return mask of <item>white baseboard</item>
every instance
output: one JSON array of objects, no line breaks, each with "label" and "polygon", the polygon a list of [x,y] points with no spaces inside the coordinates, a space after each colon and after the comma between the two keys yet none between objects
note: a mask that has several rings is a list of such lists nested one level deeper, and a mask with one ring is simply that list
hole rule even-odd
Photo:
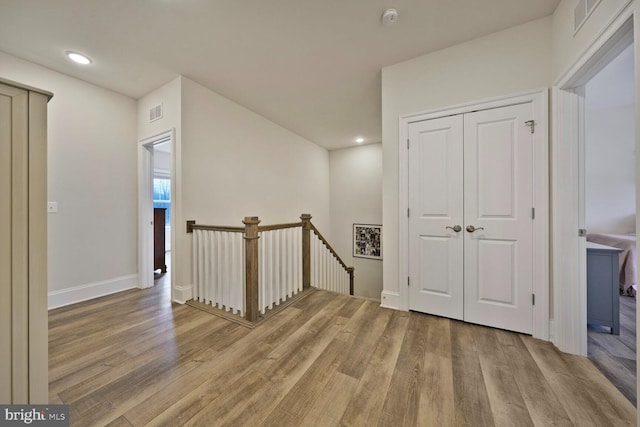
[{"label": "white baseboard", "polygon": [[399,293],[395,292],[387,291],[383,291],[381,295],[381,307],[389,308],[399,310],[401,310],[400,305],[400,297]]},{"label": "white baseboard", "polygon": [[192,285],[188,286],[175,286],[173,289],[173,301],[182,304],[186,303],[186,301],[193,299]]},{"label": "white baseboard", "polygon": [[48,292],[48,308],[51,309],[61,307],[80,302],[111,294],[138,287],[138,274],[119,277],[103,281],[91,283],[61,290],[55,291]]}]

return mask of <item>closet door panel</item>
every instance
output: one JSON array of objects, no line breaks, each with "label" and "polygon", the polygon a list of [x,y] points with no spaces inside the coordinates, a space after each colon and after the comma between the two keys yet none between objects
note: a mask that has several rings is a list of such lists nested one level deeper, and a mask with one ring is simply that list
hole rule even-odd
[{"label": "closet door panel", "polygon": [[465,151],[465,176],[464,183],[465,205],[464,211],[465,225],[464,260],[465,288],[464,317],[466,321],[526,333],[532,333],[533,222],[532,214],[533,198],[532,166],[533,140],[530,130],[524,123],[532,117],[531,104],[523,104],[465,114]]},{"label": "closet door panel", "polygon": [[[462,250],[463,238],[461,229],[463,208],[462,156],[463,140],[461,115],[419,122],[410,125],[409,198],[409,262],[410,284],[409,305],[410,309],[461,320],[463,316],[463,287]],[[453,230],[458,225],[459,231]]]}]

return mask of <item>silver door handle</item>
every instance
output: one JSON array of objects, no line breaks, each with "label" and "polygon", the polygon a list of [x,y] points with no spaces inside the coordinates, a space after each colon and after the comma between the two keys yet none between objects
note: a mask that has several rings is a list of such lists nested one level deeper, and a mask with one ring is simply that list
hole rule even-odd
[{"label": "silver door handle", "polygon": [[459,225],[454,225],[453,227],[449,226],[444,227],[447,229],[450,229],[454,231],[455,232],[460,232],[462,229],[463,228]]},{"label": "silver door handle", "polygon": [[472,233],[475,231],[481,230],[485,230],[484,229],[483,227],[477,227],[477,228],[472,225],[470,225],[466,227],[466,231]]}]

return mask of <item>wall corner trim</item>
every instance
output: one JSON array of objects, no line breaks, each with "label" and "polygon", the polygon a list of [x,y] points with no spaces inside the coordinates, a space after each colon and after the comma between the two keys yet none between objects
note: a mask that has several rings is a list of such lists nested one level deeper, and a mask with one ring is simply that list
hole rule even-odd
[{"label": "wall corner trim", "polygon": [[180,304],[185,304],[189,300],[193,299],[193,288],[192,284],[187,286],[175,286],[173,289],[173,301]]},{"label": "wall corner trim", "polygon": [[381,293],[381,307],[393,309],[398,310],[402,310],[400,303],[400,294],[396,292],[392,292],[386,290]]}]

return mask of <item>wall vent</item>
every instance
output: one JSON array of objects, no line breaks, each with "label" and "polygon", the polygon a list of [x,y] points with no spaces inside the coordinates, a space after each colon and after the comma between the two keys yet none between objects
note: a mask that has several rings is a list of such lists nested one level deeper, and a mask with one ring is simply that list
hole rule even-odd
[{"label": "wall vent", "polygon": [[153,122],[162,118],[163,116],[163,105],[162,103],[153,107],[149,110],[149,122]]},{"label": "wall vent", "polygon": [[574,10],[574,34],[578,32],[581,27],[588,18],[592,12],[600,2],[602,0],[578,0],[577,4]]}]

